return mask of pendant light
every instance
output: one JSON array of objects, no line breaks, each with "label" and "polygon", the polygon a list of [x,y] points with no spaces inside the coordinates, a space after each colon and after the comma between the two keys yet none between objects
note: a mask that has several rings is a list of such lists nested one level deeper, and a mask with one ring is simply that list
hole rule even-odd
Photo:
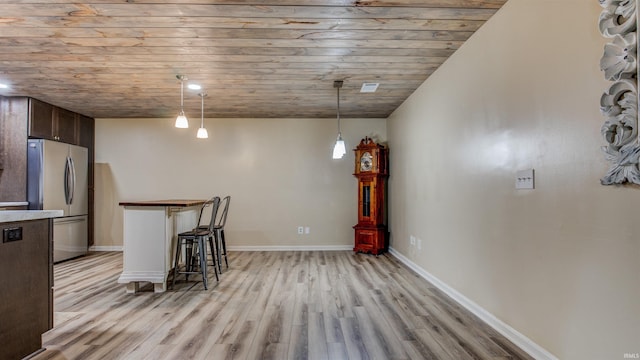
[{"label": "pendant light", "polygon": [[200,93],[199,95],[201,98],[201,127],[198,129],[197,134],[197,138],[204,138],[202,139],[208,138],[208,133],[205,127],[204,126],[204,97],[208,95],[205,93]]},{"label": "pendant light", "polygon": [[175,127],[178,128],[188,128],[188,120],[184,113],[184,104],[183,99],[184,93],[183,88],[184,90],[184,82],[187,78],[183,75],[178,75],[176,76],[181,82],[181,106],[180,111],[176,119],[175,123]]},{"label": "pendant light", "polygon": [[333,159],[341,159],[346,153],[345,143],[344,142],[341,135],[340,122],[340,89],[343,85],[343,81],[339,80],[334,81],[334,86],[337,90],[337,113],[338,131],[338,135],[333,151]]}]

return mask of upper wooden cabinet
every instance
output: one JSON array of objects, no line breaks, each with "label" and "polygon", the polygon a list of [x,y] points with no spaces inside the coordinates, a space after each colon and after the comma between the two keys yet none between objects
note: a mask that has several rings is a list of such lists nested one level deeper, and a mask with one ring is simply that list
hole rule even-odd
[{"label": "upper wooden cabinet", "polygon": [[79,115],[71,111],[57,107],[30,97],[29,102],[29,137],[48,139],[73,144],[78,144],[78,119]]},{"label": "upper wooden cabinet", "polygon": [[29,130],[28,135],[31,137],[53,139],[53,110],[54,106],[44,102],[29,97],[28,124],[29,124],[28,128]]},{"label": "upper wooden cabinet", "polygon": [[77,128],[78,114],[71,111],[56,107],[54,107],[53,117],[54,129],[54,136],[58,136],[54,140],[72,144],[78,144]]},{"label": "upper wooden cabinet", "polygon": [[95,119],[91,118],[81,115],[79,115],[78,120],[78,126],[77,130],[78,140],[78,145],[92,149],[94,148],[94,143]]}]

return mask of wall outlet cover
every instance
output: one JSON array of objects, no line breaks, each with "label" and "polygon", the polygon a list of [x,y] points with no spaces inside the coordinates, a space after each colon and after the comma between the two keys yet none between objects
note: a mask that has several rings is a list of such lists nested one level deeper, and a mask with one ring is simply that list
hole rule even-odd
[{"label": "wall outlet cover", "polygon": [[516,173],[515,188],[519,190],[526,189],[534,189],[534,169],[529,169],[525,170],[521,170]]}]

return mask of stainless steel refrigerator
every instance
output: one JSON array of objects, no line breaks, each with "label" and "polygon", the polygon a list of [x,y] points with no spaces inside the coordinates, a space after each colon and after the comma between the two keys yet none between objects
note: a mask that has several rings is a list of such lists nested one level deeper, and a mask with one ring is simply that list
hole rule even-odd
[{"label": "stainless steel refrigerator", "polygon": [[29,139],[28,143],[27,174],[27,196],[29,203],[29,209],[40,210],[63,210],[63,216],[54,219],[54,232],[53,236],[54,262],[57,262],[86,254],[88,249],[88,148],[42,139]]}]

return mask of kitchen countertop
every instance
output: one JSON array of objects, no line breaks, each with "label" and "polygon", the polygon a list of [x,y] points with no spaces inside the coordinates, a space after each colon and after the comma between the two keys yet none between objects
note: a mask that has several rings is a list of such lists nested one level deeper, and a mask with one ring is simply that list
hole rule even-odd
[{"label": "kitchen countertop", "polygon": [[0,223],[21,221],[42,219],[46,218],[50,218],[63,216],[64,213],[63,210],[2,210],[0,213]]}]

